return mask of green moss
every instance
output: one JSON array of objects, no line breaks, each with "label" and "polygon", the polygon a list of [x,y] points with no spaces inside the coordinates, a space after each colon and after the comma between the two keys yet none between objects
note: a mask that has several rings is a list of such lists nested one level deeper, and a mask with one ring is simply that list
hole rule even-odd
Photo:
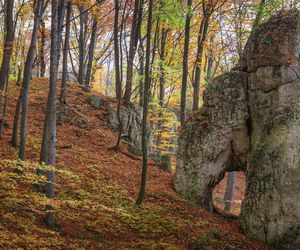
[{"label": "green moss", "polygon": [[199,249],[203,249],[209,247],[215,247],[217,245],[217,241],[221,238],[221,233],[219,231],[213,230],[205,233],[199,237],[196,241],[196,248]]},{"label": "green moss", "polygon": [[196,224],[196,226],[201,227],[205,226],[209,224],[207,221],[197,221]]}]

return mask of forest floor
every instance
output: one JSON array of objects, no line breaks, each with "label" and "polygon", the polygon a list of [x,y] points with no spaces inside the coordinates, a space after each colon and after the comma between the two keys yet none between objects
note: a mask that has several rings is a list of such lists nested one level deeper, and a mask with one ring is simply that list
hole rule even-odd
[{"label": "forest floor", "polygon": [[[15,85],[9,89],[8,127],[0,143],[0,249],[167,249],[171,250],[180,249],[271,249],[267,245],[251,240],[242,234],[237,220],[228,220],[221,216],[201,209],[179,197],[172,188],[173,174],[164,172],[153,164],[149,166],[146,197],[141,208],[135,208],[134,203],[139,189],[141,161],[138,157],[130,157],[124,145],[118,154],[110,149],[115,145],[117,134],[112,131],[107,121],[107,106],[97,110],[91,107],[86,100],[91,93],[86,93],[74,84],[68,85],[67,106],[60,116],[62,121],[58,121],[57,150],[56,199],[52,201],[34,190],[33,184],[42,179],[35,174],[38,164],[48,86],[48,79],[34,79],[29,96],[29,111],[27,141],[27,162],[17,162],[17,150],[10,145],[12,130],[13,115],[19,90]],[[43,219],[50,204],[59,227],[55,230],[46,227]],[[112,99],[101,97],[108,103],[114,103]],[[13,170],[22,168],[23,174]]]}]

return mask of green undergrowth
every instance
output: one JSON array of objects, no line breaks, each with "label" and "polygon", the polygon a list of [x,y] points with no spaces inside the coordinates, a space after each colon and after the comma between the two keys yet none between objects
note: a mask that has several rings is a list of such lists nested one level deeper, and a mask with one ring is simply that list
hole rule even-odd
[{"label": "green undergrowth", "polygon": [[[111,239],[125,238],[129,235],[135,235],[139,241],[134,243],[138,249],[140,245],[149,245],[144,249],[159,249],[161,244],[167,244],[161,240],[167,237],[174,238],[174,244],[187,223],[168,215],[168,208],[149,203],[145,203],[141,208],[134,207],[134,201],[130,196],[127,191],[114,184],[102,174],[101,166],[89,166],[89,170],[83,173],[76,173],[63,168],[55,169],[39,163],[3,160],[0,163],[0,196],[2,203],[0,207],[0,248],[8,249],[18,247],[29,249],[45,248],[66,249],[88,249],[92,246],[98,249],[103,245],[108,244]],[[34,187],[38,184],[42,185],[47,183],[46,177],[36,175],[37,169],[56,172],[56,199],[49,199],[43,194],[36,191]],[[44,219],[49,205],[60,227],[56,230],[45,227]],[[168,249],[172,249],[172,242],[168,242]]]}]

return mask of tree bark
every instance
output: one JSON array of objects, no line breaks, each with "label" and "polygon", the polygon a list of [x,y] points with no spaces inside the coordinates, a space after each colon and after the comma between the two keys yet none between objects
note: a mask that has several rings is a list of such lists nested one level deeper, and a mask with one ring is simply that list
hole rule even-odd
[{"label": "tree bark", "polygon": [[[6,31],[4,44],[3,51],[3,55],[1,67],[0,72],[0,91],[3,91],[8,77],[10,60],[13,48],[14,34],[15,33],[14,26],[13,16],[14,0],[9,0],[11,1],[7,1],[6,5],[5,22],[5,31]],[[0,106],[1,108],[1,104],[0,102]]]},{"label": "tree bark", "polygon": [[120,145],[123,126],[120,116],[121,103],[122,93],[122,86],[120,74],[120,68],[119,43],[119,34],[118,30],[119,22],[119,1],[115,0],[115,7],[114,28],[114,42],[115,62],[115,78],[116,92],[116,96],[118,100],[117,116],[118,118],[119,127],[119,131],[117,141],[115,147],[115,151],[118,152],[119,150]]},{"label": "tree bark", "polygon": [[[59,5],[57,0],[52,0],[52,4],[51,33],[51,40],[50,63],[50,80],[49,89],[45,119],[43,137],[43,141],[44,151],[45,152],[41,153],[42,157],[41,160],[47,164],[51,166],[55,167],[56,161],[56,85],[58,68],[59,60],[60,40],[61,34],[58,34],[62,31],[62,27],[59,26],[60,20],[58,19],[63,17],[59,13],[59,9]],[[51,170],[46,173],[47,178],[48,182],[45,187],[46,196],[49,198],[55,198],[55,171]],[[51,211],[47,213],[45,220],[46,220],[47,225],[54,229],[57,225],[54,217]],[[64,7],[62,4],[60,7]]]},{"label": "tree bark", "polygon": [[85,43],[86,39],[85,34],[86,34],[85,29],[87,22],[87,13],[84,12],[84,10],[83,6],[81,6],[79,7],[80,15],[80,25],[79,44],[79,64],[78,77],[78,81],[80,85],[84,85],[84,81],[85,65]]},{"label": "tree bark", "polygon": [[87,73],[86,71],[85,86],[86,88],[90,88],[90,83],[92,67],[94,56],[95,47],[97,31],[98,23],[99,22],[95,19],[93,19],[92,31],[91,36],[89,48],[88,56]]},{"label": "tree bark", "polygon": [[140,22],[138,21],[140,8],[138,7],[141,3],[141,1],[139,0],[135,0],[133,16],[131,29],[130,42],[129,53],[127,67],[126,80],[126,84],[124,98],[124,103],[125,105],[129,105],[131,96],[132,88],[133,68],[133,63],[136,51],[138,39],[138,34],[139,30],[138,26]]},{"label": "tree bark", "polygon": [[161,109],[159,112],[158,117],[159,115],[159,120],[157,126],[158,134],[156,144],[157,144],[157,148],[158,150],[160,143],[161,145],[161,136],[162,132],[163,122],[162,117],[163,119],[163,114],[162,109],[164,105],[165,89],[165,52],[166,40],[168,33],[168,29],[167,31],[164,27],[162,28],[160,46],[161,47],[160,56],[160,65],[159,63],[160,70],[159,89],[159,104]]},{"label": "tree bark", "polygon": [[60,96],[59,101],[60,99],[60,104],[65,104],[66,102],[67,85],[68,71],[68,53],[70,46],[69,47],[70,33],[70,22],[72,9],[72,5],[71,2],[68,2],[67,11],[66,21],[65,36],[64,46],[63,55],[63,65],[62,76],[61,89]]},{"label": "tree bark", "polygon": [[164,104],[165,88],[165,61],[164,63],[165,57],[165,50],[166,40],[168,32],[169,31],[164,29],[166,28],[162,28],[161,43],[160,63],[160,85],[159,100],[159,104],[162,108]]},{"label": "tree bark", "polygon": [[181,126],[184,123],[186,114],[186,95],[187,89],[188,69],[188,60],[189,50],[190,30],[190,24],[192,15],[191,10],[192,12],[192,0],[188,0],[187,5],[187,10],[185,28],[184,50],[183,59],[183,72],[182,77],[181,96],[181,101],[180,116]]},{"label": "tree bark", "polygon": [[12,146],[16,148],[18,145],[18,131],[19,121],[19,117],[21,109],[22,101],[22,91],[21,94],[18,98],[18,99],[14,116],[13,128],[12,139]]},{"label": "tree bark", "polygon": [[120,77],[120,67],[119,48],[118,28],[119,24],[119,1],[117,0],[115,0],[115,8],[114,27],[114,44],[115,62],[115,77],[116,83],[115,81],[116,89],[116,98],[121,98],[122,92],[122,85]]},{"label": "tree bark", "polygon": [[[5,16],[5,38],[3,50],[3,54],[1,67],[0,72],[0,109],[1,111],[2,103],[2,95],[6,84],[8,84],[9,72],[10,61],[12,53],[13,47],[14,38],[15,30],[13,18],[13,16],[14,0],[9,0],[11,1],[7,1],[6,5]],[[1,118],[0,123],[0,127],[2,127],[5,117],[2,116],[3,120]]]},{"label": "tree bark", "polygon": [[202,63],[203,52],[204,50],[204,46],[206,39],[208,31],[209,21],[209,15],[207,15],[204,10],[204,16],[201,22],[198,37],[198,41],[197,58],[196,63],[195,78],[194,82],[193,105],[193,111],[198,110],[199,104],[200,84],[202,67],[201,63]]},{"label": "tree bark", "polygon": [[45,55],[46,38],[45,29],[45,22],[42,20],[41,19],[40,26],[41,37],[40,50],[40,77],[45,77],[46,66]]},{"label": "tree bark", "polygon": [[140,189],[136,202],[136,206],[140,206],[144,200],[146,185],[147,176],[148,160],[147,134],[147,126],[148,104],[150,92],[151,80],[150,70],[151,72],[151,65],[150,61],[151,51],[151,38],[152,22],[152,18],[153,0],[149,0],[148,14],[147,29],[147,35],[146,54],[145,77],[144,99],[143,108],[142,131],[142,150],[143,154],[142,169],[140,188]]},{"label": "tree bark", "polygon": [[7,110],[8,100],[8,77],[7,80],[5,87],[5,96],[4,103],[3,107],[2,116],[0,120],[0,139],[2,136],[5,125],[5,122]]},{"label": "tree bark", "polygon": [[224,205],[224,210],[229,212],[231,208],[232,201],[233,195],[234,183],[235,173],[234,171],[232,172],[228,172],[227,179],[226,191],[224,197],[224,201],[225,207]]},{"label": "tree bark", "polygon": [[[31,78],[32,66],[34,61],[38,30],[42,14],[44,0],[38,0],[37,3],[36,8],[33,28],[30,46],[28,51],[24,69],[24,74],[20,96],[22,104],[21,126],[20,133],[20,144],[18,158],[25,161],[25,150],[26,144],[27,128],[28,106],[28,95]],[[19,110],[17,106],[16,112]],[[19,115],[15,115],[16,119]],[[16,120],[16,125],[18,122]]]},{"label": "tree bark", "polygon": [[139,59],[139,67],[138,71],[139,77],[139,106],[142,107],[143,107],[143,103],[144,89],[144,51],[142,41],[141,37],[138,51]]}]

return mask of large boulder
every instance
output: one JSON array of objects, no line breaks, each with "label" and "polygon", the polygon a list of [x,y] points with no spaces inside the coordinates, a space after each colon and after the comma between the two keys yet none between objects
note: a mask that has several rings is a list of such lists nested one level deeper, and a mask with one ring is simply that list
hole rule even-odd
[{"label": "large boulder", "polygon": [[[120,114],[120,119],[122,126],[122,140],[127,142],[129,151],[134,154],[138,155],[142,155],[142,108],[137,107],[133,104],[129,104],[131,105],[127,107],[121,105]],[[120,128],[119,119],[116,105],[108,105],[109,122],[114,130],[119,130]],[[149,153],[151,150],[152,143],[153,137],[153,132],[151,128],[151,124],[149,122],[148,127],[148,141],[147,139],[148,145],[147,145]]]},{"label": "large boulder", "polygon": [[300,249],[300,118],[300,66],[300,17],[299,12],[290,12],[273,17],[266,23],[258,27],[251,35],[248,41],[238,70],[232,72],[219,77],[213,81],[204,94],[204,107],[188,121],[182,129],[179,141],[178,156],[175,183],[175,188],[179,193],[203,207],[212,210],[211,195],[212,188],[223,178],[225,172],[235,170],[246,170],[246,193],[242,206],[240,219],[242,228],[250,237],[272,244],[279,249]]}]

